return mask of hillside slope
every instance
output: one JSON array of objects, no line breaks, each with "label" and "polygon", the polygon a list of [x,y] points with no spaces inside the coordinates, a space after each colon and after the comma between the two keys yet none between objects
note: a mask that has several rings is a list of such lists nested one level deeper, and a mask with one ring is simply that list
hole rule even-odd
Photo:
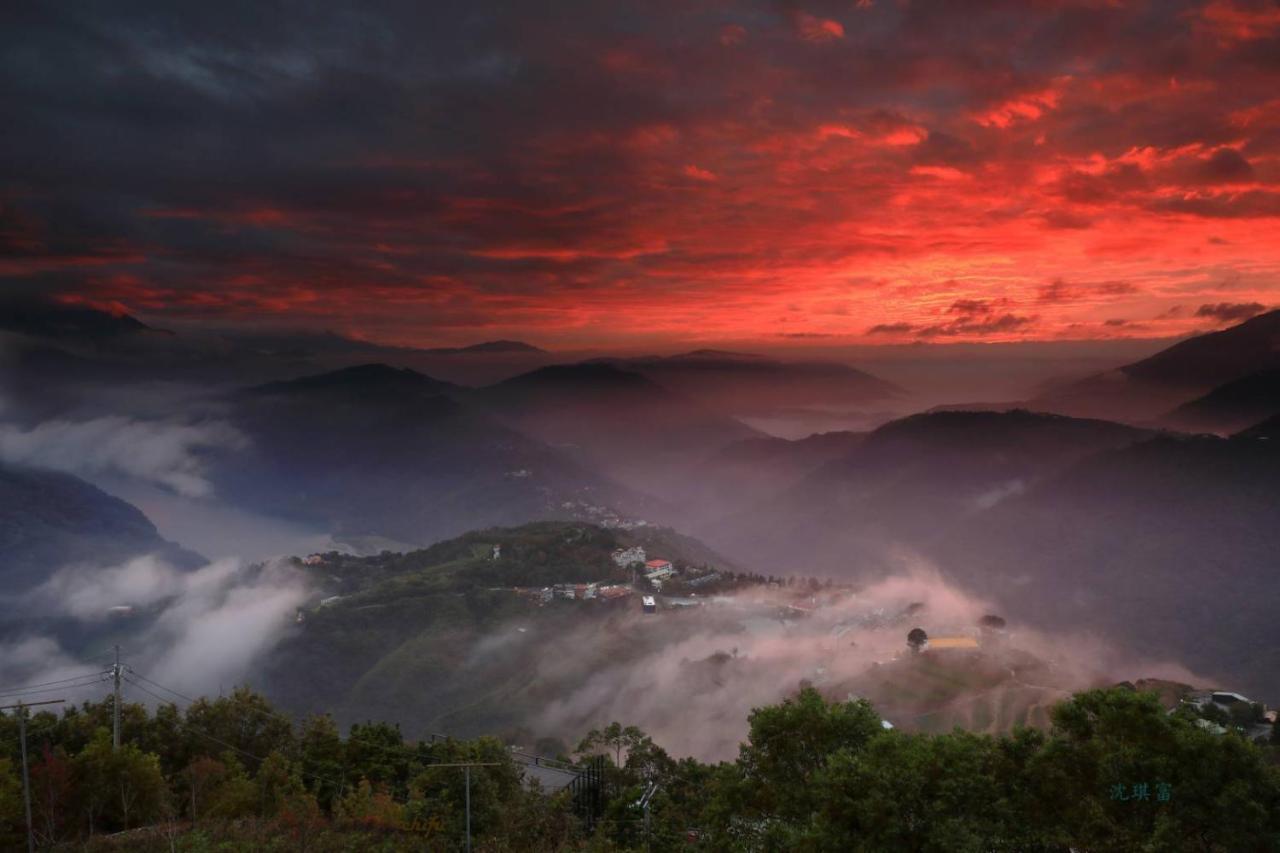
[{"label": "hillside slope", "polygon": [[1229,433],[1238,431],[1258,423],[1273,415],[1280,414],[1280,368],[1256,372],[1218,387],[1206,395],[1183,405],[1166,415],[1162,422],[1172,427],[1185,430]]},{"label": "hillside slope", "polygon": [[818,405],[843,406],[882,401],[903,393],[901,388],[874,375],[842,363],[818,361],[785,361],[752,354],[704,349],[672,356],[600,360],[621,368],[639,373],[672,390],[733,415],[767,412],[775,409]]},{"label": "hillside slope", "polygon": [[901,568],[902,549],[918,550],[991,507],[1090,454],[1142,440],[1149,432],[1103,421],[1076,419],[1017,410],[1008,412],[936,412],[904,418],[873,431],[845,457],[812,473],[786,492],[697,533],[732,555],[791,572],[829,574],[838,578],[867,579]]},{"label": "hillside slope", "polygon": [[[614,549],[641,546],[651,555],[685,565],[708,565],[731,571],[734,565],[698,542],[663,528],[616,530],[575,522],[541,522],[517,527],[475,531],[419,551],[360,558],[328,553],[320,565],[306,567],[317,585],[316,601],[296,628],[263,665],[261,677],[269,692],[286,706],[302,711],[324,708],[346,721],[380,716],[403,723],[415,736],[433,731],[485,733],[531,723],[550,701],[591,674],[589,660],[620,667],[642,655],[649,646],[673,641],[676,635],[651,636],[639,614],[638,596],[613,606],[593,601],[553,601],[541,607],[513,592],[513,587],[601,581],[628,583],[632,573],[612,561]],[[696,630],[697,620],[687,620],[681,632]]]},{"label": "hillside slope", "polygon": [[1098,632],[1140,655],[1180,661],[1200,673],[1272,701],[1279,699],[1274,674],[1280,667],[1275,616],[1280,604],[1275,555],[1280,552],[1280,447],[1273,442],[1239,438],[1165,436],[1096,455],[1014,497],[932,544],[927,550],[954,579],[995,599],[1010,615],[1052,628]]},{"label": "hillside slope", "polygon": [[184,566],[198,561],[198,557],[163,539],[143,513],[131,505],[74,476],[52,471],[0,465],[0,571],[7,593],[20,593],[41,583],[60,567],[75,563],[107,566],[144,554],[158,554]]},{"label": "hillside slope", "polygon": [[225,500],[265,513],[318,523],[340,535],[377,535],[423,545],[477,527],[614,510],[644,511],[645,501],[548,446],[504,426],[454,399],[461,388],[414,372],[377,364],[248,389],[230,399],[230,421],[250,439],[250,447],[217,457],[211,476]]},{"label": "hillside slope", "polygon": [[1244,378],[1259,371],[1280,369],[1280,310],[1273,310],[1226,329],[1189,338],[1140,361],[1103,373],[1051,388],[1029,404],[1035,408],[1075,415],[1135,421],[1153,419],[1215,388]]},{"label": "hillside slope", "polygon": [[549,366],[479,390],[475,399],[495,417],[515,429],[570,452],[585,463],[624,484],[664,498],[682,467],[735,441],[760,436],[755,430],[692,399],[674,392],[640,374],[598,363]]}]

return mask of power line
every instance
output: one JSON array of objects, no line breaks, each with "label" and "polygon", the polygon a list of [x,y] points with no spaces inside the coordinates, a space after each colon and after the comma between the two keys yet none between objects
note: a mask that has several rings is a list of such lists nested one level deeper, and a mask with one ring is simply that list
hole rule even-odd
[{"label": "power line", "polygon": [[86,673],[81,675],[62,679],[17,686],[18,687],[6,688],[0,689],[0,698],[15,695],[37,688],[55,685],[64,685],[74,681],[80,681],[86,679],[101,680],[102,673]]},{"label": "power line", "polygon": [[39,689],[8,694],[0,694],[0,698],[11,700],[17,698],[25,698],[36,697],[52,693],[68,692],[81,689],[95,686],[99,682],[95,681]]},{"label": "power line", "polygon": [[[158,683],[135,670],[134,668],[126,664],[125,668],[128,673],[148,683],[189,703],[194,704],[199,700],[188,696]],[[163,701],[172,703],[172,700],[164,699],[160,697],[154,697]]]}]

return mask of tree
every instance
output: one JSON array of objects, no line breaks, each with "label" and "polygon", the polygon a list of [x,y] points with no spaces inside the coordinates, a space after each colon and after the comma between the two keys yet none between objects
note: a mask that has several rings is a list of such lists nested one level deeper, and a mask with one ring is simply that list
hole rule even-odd
[{"label": "tree", "polygon": [[1039,795],[1042,823],[1048,838],[1058,845],[1101,850],[1159,849],[1180,850],[1230,850],[1267,849],[1280,827],[1280,783],[1259,747],[1235,735],[1213,735],[1180,715],[1166,713],[1155,694],[1115,689],[1088,691],[1056,706],[1052,713],[1053,728],[1045,746],[1028,765],[1027,787]]},{"label": "tree", "polygon": [[304,781],[316,795],[316,799],[322,809],[329,810],[335,797],[339,795],[345,770],[345,746],[331,717],[327,715],[313,715],[304,720],[299,738],[300,769]]},{"label": "tree", "polygon": [[316,797],[308,791],[298,791],[287,796],[282,804],[279,817],[280,825],[287,831],[297,850],[303,853],[310,850],[317,835],[324,830],[325,822],[324,816]]},{"label": "tree", "polygon": [[916,627],[909,632],[907,638],[907,642],[913,653],[919,653],[927,642],[928,638],[927,634],[922,628]]},{"label": "tree", "polygon": [[348,791],[335,807],[335,819],[343,823],[368,828],[398,828],[405,826],[405,809],[391,797],[384,787],[376,789],[367,779],[361,779],[358,784]]},{"label": "tree", "polygon": [[998,777],[1000,757],[995,739],[959,731],[941,736],[894,734],[872,740],[864,750],[839,750],[818,778],[820,816],[805,835],[810,843],[825,850],[901,850],[977,852],[995,849],[1028,849],[1006,847],[1015,818],[1008,809]]},{"label": "tree", "polygon": [[49,845],[61,837],[71,811],[75,792],[72,766],[60,748],[55,749],[45,742],[40,759],[29,768],[33,811],[33,822],[37,828],[37,832]]},{"label": "tree", "polygon": [[6,849],[19,849],[23,842],[25,817],[19,771],[12,760],[6,757],[0,757],[0,843]]},{"label": "tree", "polygon": [[[447,740],[430,745],[430,763],[455,765],[466,762],[485,764],[494,766],[474,767],[470,770],[472,827],[475,836],[482,836],[501,824],[501,815],[506,803],[516,796],[521,788],[520,775],[505,745],[497,739],[484,737],[469,741]],[[411,825],[437,828],[445,837],[461,838],[464,830],[465,771],[457,766],[426,767],[412,779],[409,807],[406,815]]]},{"label": "tree", "polygon": [[207,795],[227,776],[227,769],[222,762],[207,756],[200,756],[192,761],[178,776],[185,793],[189,819],[198,823],[205,810]]},{"label": "tree", "polygon": [[407,795],[411,752],[405,745],[398,726],[386,723],[352,724],[345,746],[346,782],[353,787],[363,777],[375,786],[384,786],[402,798]]},{"label": "tree", "polygon": [[261,764],[254,780],[257,791],[258,813],[264,817],[273,817],[277,815],[287,797],[302,790],[304,786],[293,770],[287,757],[279,751],[274,751]]},{"label": "tree", "polygon": [[642,745],[650,739],[637,726],[624,726],[615,720],[603,729],[593,729],[579,743],[576,752],[580,754],[594,754],[602,748],[612,751],[614,759],[614,765],[619,768],[623,767],[622,754]]},{"label": "tree", "polygon": [[235,753],[228,751],[223,754],[222,761],[226,771],[208,793],[206,814],[211,817],[224,820],[247,817],[256,814],[258,810],[258,794],[257,787],[249,777]]},{"label": "tree", "polygon": [[721,838],[732,839],[730,846],[759,846],[776,849],[788,848],[817,811],[820,799],[814,783],[837,750],[858,751],[884,732],[880,719],[865,700],[829,703],[810,686],[778,705],[753,710],[749,718],[750,731],[735,766],[718,777],[718,792],[708,817]]},{"label": "tree", "polygon": [[[187,732],[194,738],[196,732],[203,733],[206,742],[226,744],[247,760],[251,771],[256,771],[256,760],[247,756],[265,756],[274,750],[292,751],[294,740],[291,720],[275,711],[265,698],[246,687],[238,687],[230,695],[212,700],[200,699],[188,707],[186,714]],[[192,748],[192,754],[207,754],[207,749],[202,741],[201,748]]]},{"label": "tree", "polygon": [[143,752],[134,744],[123,744],[117,749],[113,749],[110,732],[102,728],[94,739],[72,761],[73,774],[89,832],[93,832],[100,823],[116,829],[123,829],[153,820],[161,814],[167,790],[157,757]]}]

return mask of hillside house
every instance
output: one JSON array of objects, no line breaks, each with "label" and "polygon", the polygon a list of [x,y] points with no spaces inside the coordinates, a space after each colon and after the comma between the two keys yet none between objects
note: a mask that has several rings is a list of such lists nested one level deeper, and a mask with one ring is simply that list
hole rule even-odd
[{"label": "hillside house", "polygon": [[597,599],[607,603],[612,603],[624,600],[632,594],[631,588],[619,585],[600,586],[597,593]]},{"label": "hillside house", "polygon": [[674,567],[670,561],[659,559],[647,560],[645,566],[646,572],[645,577],[651,581],[660,581],[672,577],[675,573]]},{"label": "hillside house", "polygon": [[634,546],[626,549],[618,549],[613,552],[612,557],[613,562],[618,566],[622,568],[627,568],[635,564],[644,564],[646,561],[646,553],[642,546]]},{"label": "hillside house", "polygon": [[1247,704],[1251,704],[1252,700],[1238,693],[1226,691],[1216,691],[1212,693],[1211,699],[1214,703],[1228,707],[1240,703]]},{"label": "hillside house", "polygon": [[310,566],[315,566],[322,565],[325,561],[323,555],[318,553],[313,553],[302,559],[303,565]]},{"label": "hillside house", "polygon": [[930,637],[926,644],[926,648],[931,651],[942,650],[979,650],[979,644],[975,637],[960,635],[952,636]]},{"label": "hillside house", "polygon": [[540,605],[545,604],[553,600],[554,596],[554,590],[550,587],[545,587],[541,588],[515,588],[515,594],[531,603]]}]

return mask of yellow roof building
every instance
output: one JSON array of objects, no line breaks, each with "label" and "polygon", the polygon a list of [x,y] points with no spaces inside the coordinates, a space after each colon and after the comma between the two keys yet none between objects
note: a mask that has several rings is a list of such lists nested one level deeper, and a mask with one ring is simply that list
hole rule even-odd
[{"label": "yellow roof building", "polygon": [[980,647],[975,637],[968,636],[945,636],[941,637],[929,637],[927,648],[932,649],[975,649]]}]

